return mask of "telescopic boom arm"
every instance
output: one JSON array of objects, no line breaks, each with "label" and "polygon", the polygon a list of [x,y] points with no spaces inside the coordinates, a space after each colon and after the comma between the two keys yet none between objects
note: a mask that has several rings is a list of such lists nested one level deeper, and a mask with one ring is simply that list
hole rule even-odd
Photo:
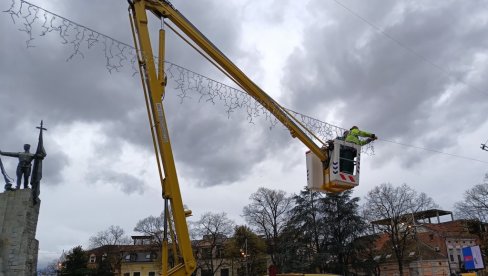
[{"label": "telescopic boom arm", "polygon": [[[247,93],[251,96],[276,117],[284,126],[288,128],[292,136],[297,138],[311,150],[323,163],[328,159],[328,149],[318,146],[304,131],[305,127],[252,81],[177,10],[168,1],[146,0],[129,0],[131,17],[131,25],[139,61],[139,65],[153,138],[157,161],[162,185],[165,208],[164,230],[162,252],[162,267],[163,275],[191,275],[196,268],[196,264],[192,249],[184,210],[168,131],[166,124],[162,99],[165,93],[166,77],[164,71],[164,29],[160,29],[158,60],[158,67],[156,68],[148,27],[147,10],[161,20],[167,18],[194,43]],[[173,248],[177,244],[177,252],[173,252],[173,259],[178,262],[170,270],[168,266],[168,249],[167,226],[170,221],[170,229],[174,223],[172,239]],[[164,170],[164,178],[161,170],[161,162]]]}]

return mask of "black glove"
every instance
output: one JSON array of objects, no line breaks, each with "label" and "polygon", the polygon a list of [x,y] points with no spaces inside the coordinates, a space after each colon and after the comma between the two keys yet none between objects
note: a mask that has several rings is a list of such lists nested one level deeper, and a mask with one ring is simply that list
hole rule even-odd
[{"label": "black glove", "polygon": [[371,134],[371,138],[373,141],[379,138],[374,134]]}]

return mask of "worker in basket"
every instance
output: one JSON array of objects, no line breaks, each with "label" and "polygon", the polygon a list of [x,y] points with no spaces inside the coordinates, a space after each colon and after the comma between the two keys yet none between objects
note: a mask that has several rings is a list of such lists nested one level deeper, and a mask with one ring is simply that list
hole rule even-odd
[{"label": "worker in basket", "polygon": [[[376,135],[363,131],[359,130],[357,126],[352,126],[349,131],[344,132],[345,141],[356,144],[362,146],[367,144],[377,139]],[[345,146],[341,146],[340,153],[340,170],[345,173],[350,174],[354,174],[354,159],[357,155],[357,152],[355,148]],[[360,137],[364,137],[368,139],[360,139]]]}]

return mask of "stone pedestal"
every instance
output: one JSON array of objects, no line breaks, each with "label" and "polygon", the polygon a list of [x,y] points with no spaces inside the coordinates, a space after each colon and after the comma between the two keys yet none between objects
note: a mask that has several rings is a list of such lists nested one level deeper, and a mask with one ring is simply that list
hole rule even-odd
[{"label": "stone pedestal", "polygon": [[7,191],[0,194],[0,276],[18,275],[27,276],[36,275],[37,271],[38,241],[35,238],[40,206],[40,202],[34,206],[32,199],[32,189],[22,189],[15,191]]}]

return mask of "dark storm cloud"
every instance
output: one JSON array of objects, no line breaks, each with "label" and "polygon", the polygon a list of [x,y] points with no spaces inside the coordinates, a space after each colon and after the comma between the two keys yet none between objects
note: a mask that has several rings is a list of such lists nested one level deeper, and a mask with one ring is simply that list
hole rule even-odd
[{"label": "dark storm cloud", "polygon": [[[111,143],[96,147],[97,155],[110,155],[116,163],[125,141],[143,147],[151,159],[152,148],[146,112],[138,75],[132,76],[133,71],[127,61],[121,73],[109,74],[105,68],[106,56],[101,42],[88,49],[82,44],[83,57],[79,54],[69,61],[65,62],[73,52],[73,46],[62,42],[76,36],[75,32],[64,38],[54,31],[43,37],[34,35],[33,48],[25,49],[27,33],[17,31],[23,22],[15,26],[8,15],[1,14],[1,31],[8,39],[1,42],[0,55],[2,59],[0,81],[3,91],[0,95],[0,109],[4,115],[0,118],[0,128],[12,130],[1,146],[14,146],[24,131],[22,127],[36,123],[42,118],[52,128],[69,125],[79,122],[101,124],[100,131],[110,139]],[[244,115],[228,119],[224,110],[217,111],[210,108],[201,108],[198,102],[180,104],[175,91],[169,87],[166,101],[168,122],[173,139],[176,161],[183,163],[185,173],[199,185],[217,185],[237,180],[249,174],[255,164],[262,160],[285,139],[290,139],[281,132],[268,134],[265,127],[258,130],[250,130]],[[233,4],[214,1],[199,1],[194,3],[180,2],[176,7],[228,56],[232,59],[246,58],[246,51],[240,48],[240,21],[235,18],[241,15]],[[110,1],[98,3],[96,9],[82,1],[63,2],[51,11],[119,40],[132,44],[126,2]],[[167,59],[193,70],[218,79],[222,78],[212,66],[168,30]],[[131,173],[119,173],[106,166],[92,166],[88,179],[96,183],[106,182],[119,186],[126,193],[141,192],[145,184]],[[60,151],[56,160],[46,160],[46,180],[61,182],[61,173],[67,164],[66,153]],[[275,146],[265,146],[264,140],[276,141]],[[152,20],[153,26],[159,26],[158,20]],[[33,29],[39,31],[40,25]]]},{"label": "dark storm cloud", "polygon": [[90,184],[97,185],[101,185],[110,184],[121,189],[121,191],[127,194],[137,193],[141,195],[144,191],[145,186],[144,182],[140,179],[132,175],[127,173],[119,172],[114,171],[107,167],[103,171],[97,170],[93,170],[87,174],[87,179]]},{"label": "dark storm cloud", "polygon": [[335,108],[335,114],[339,114],[347,126],[359,125],[380,135],[380,138],[394,139],[441,150],[455,145],[459,133],[474,131],[485,119],[481,115],[488,106],[487,87],[483,77],[487,69],[478,61],[486,56],[487,37],[481,34],[487,27],[488,10],[477,2],[408,2],[384,2],[338,1],[392,36],[396,41],[387,38],[335,2],[312,1],[309,8],[313,14],[323,17],[323,24],[310,24],[305,29],[303,45],[295,50],[288,60],[283,84],[293,92],[289,100],[291,106],[300,110],[310,109],[310,103],[323,110]]},{"label": "dark storm cloud", "polygon": [[182,174],[191,179],[193,183],[202,186],[211,186],[235,182],[249,175],[254,167],[261,161],[269,157],[271,153],[276,153],[275,157],[279,157],[278,149],[286,147],[292,140],[287,131],[278,125],[269,131],[269,122],[262,118],[258,118],[256,125],[248,123],[246,119],[247,113],[243,110],[237,110],[228,118],[223,109],[208,104],[198,105],[188,103],[180,106],[182,110],[172,113],[178,116],[171,123],[183,123],[174,129],[172,145],[176,145],[175,157],[185,163]]},{"label": "dark storm cloud", "polygon": [[[46,152],[49,149],[48,155],[49,157],[49,162],[47,166],[45,164],[43,167],[43,177],[42,181],[43,185],[55,185],[62,184],[66,181],[69,181],[69,179],[64,179],[61,174],[62,170],[65,166],[69,165],[69,159],[67,155],[63,152],[58,149],[51,148],[46,148]],[[49,146],[47,143],[45,146]]]}]

